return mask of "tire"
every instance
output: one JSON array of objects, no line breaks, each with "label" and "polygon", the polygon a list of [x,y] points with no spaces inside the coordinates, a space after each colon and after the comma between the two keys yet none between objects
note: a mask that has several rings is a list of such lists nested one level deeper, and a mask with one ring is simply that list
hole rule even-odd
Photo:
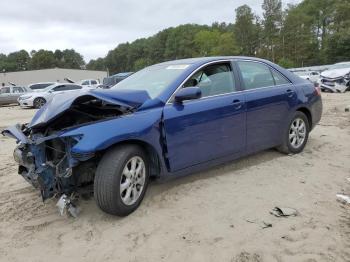
[{"label": "tire", "polygon": [[[94,184],[94,195],[97,205],[105,212],[113,215],[122,216],[127,216],[138,208],[144,197],[148,185],[149,177],[149,160],[143,149],[139,146],[135,145],[120,145],[107,151],[99,162],[95,175]],[[132,174],[133,163],[135,163],[134,173]],[[136,172],[140,168],[139,174]],[[139,178],[144,176],[144,179]],[[144,167],[142,169],[142,162]],[[124,186],[129,184],[129,186]]]},{"label": "tire", "polygon": [[36,98],[35,98],[33,102],[33,104],[34,108],[39,109],[46,103],[46,100],[44,98],[40,97]]},{"label": "tire", "polygon": [[[280,152],[288,154],[296,154],[302,152],[308,140],[310,128],[309,124],[308,119],[305,114],[299,111],[296,111],[288,125],[287,129],[284,133],[283,138],[283,144],[277,148]],[[299,124],[299,128],[295,127]],[[304,128],[301,127],[304,125]]]}]

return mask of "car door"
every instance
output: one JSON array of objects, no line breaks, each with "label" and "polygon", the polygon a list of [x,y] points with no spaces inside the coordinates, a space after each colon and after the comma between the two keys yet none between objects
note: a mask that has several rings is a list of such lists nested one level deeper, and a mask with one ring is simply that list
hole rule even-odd
[{"label": "car door", "polygon": [[11,99],[10,94],[11,96],[11,88],[9,87],[2,87],[0,90],[0,103],[1,105],[10,104]]},{"label": "car door", "polygon": [[202,92],[202,97],[199,99],[187,101],[180,103],[172,101],[164,106],[163,119],[164,122],[163,131],[165,135],[168,161],[172,172],[204,162],[226,156],[241,151],[245,149],[245,111],[244,94],[237,92],[237,83],[230,63],[220,63],[207,66],[194,73],[181,87],[182,88],[193,86],[198,86]]},{"label": "car door", "polygon": [[16,86],[15,86],[11,88],[13,89],[12,90],[10,98],[12,104],[13,103],[17,103],[17,99],[25,92],[24,88]]},{"label": "car door", "polygon": [[251,152],[276,146],[281,142],[289,111],[297,103],[297,98],[294,87],[288,79],[279,72],[265,63],[254,61],[236,61],[241,75],[241,79],[245,87],[245,97],[247,109],[247,150]]}]

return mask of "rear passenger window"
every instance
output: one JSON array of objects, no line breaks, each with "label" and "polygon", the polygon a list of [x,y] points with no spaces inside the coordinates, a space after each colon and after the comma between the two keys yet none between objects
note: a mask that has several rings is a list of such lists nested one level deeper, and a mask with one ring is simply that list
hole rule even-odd
[{"label": "rear passenger window", "polygon": [[276,71],[272,69],[271,70],[275,81],[275,85],[289,84],[290,83],[286,78]]},{"label": "rear passenger window", "polygon": [[239,61],[237,63],[242,75],[244,84],[245,84],[246,89],[253,89],[265,87],[274,86],[275,84],[274,79],[268,66],[265,65],[257,62]]},{"label": "rear passenger window", "polygon": [[229,63],[222,64],[217,64],[208,66],[194,74],[184,85],[183,88],[196,86],[200,88],[202,92],[202,97],[206,97],[228,93],[235,91],[235,82],[233,77],[233,73],[231,67]]},{"label": "rear passenger window", "polygon": [[8,87],[4,87],[0,89],[0,94],[6,94],[11,92],[10,88]]}]

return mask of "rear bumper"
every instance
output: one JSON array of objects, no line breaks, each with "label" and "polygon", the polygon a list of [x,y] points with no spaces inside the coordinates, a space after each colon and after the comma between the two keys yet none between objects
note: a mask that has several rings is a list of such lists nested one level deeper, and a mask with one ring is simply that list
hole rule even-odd
[{"label": "rear bumper", "polygon": [[323,106],[322,99],[319,95],[312,104],[312,105],[310,108],[312,119],[312,125],[310,128],[311,131],[320,121],[322,116]]}]

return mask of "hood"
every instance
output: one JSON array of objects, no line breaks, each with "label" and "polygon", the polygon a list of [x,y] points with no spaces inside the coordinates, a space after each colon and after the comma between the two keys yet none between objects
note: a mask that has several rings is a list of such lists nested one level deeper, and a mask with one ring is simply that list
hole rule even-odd
[{"label": "hood", "polygon": [[30,128],[37,127],[44,125],[57,117],[69,109],[73,104],[77,104],[81,103],[86,102],[93,99],[99,99],[109,104],[118,105],[126,109],[130,109],[137,108],[150,98],[147,92],[142,90],[115,90],[86,90],[74,92],[65,92],[54,95],[35,115],[30,123],[28,127]]},{"label": "hood", "polygon": [[327,70],[321,73],[322,78],[323,77],[330,78],[336,78],[343,77],[350,72],[350,68],[340,68],[342,69],[337,69]]}]

